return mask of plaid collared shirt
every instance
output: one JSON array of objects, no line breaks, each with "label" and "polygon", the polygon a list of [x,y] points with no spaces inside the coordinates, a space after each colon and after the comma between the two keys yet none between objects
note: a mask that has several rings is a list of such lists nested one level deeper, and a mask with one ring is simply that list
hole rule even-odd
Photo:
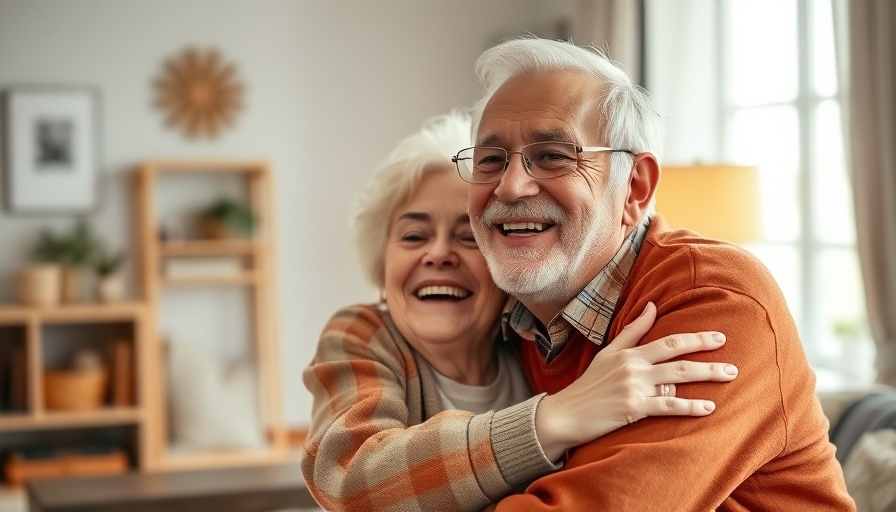
[{"label": "plaid collared shirt", "polygon": [[547,362],[552,361],[562,350],[571,332],[571,328],[575,328],[591,341],[599,346],[603,343],[619,296],[647,233],[651,218],[646,215],[625,240],[611,260],[583,290],[567,304],[565,308],[552,320],[545,331],[537,319],[522,302],[511,296],[502,315],[502,331],[505,339],[509,339],[511,329],[524,339],[535,343]]}]

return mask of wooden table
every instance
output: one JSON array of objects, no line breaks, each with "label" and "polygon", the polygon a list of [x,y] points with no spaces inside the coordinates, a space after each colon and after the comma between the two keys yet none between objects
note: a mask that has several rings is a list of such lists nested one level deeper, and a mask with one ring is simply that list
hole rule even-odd
[{"label": "wooden table", "polygon": [[133,473],[112,476],[63,478],[30,481],[26,484],[30,512],[210,512],[263,512],[294,508],[313,508],[318,507],[304,484],[298,464],[276,466],[149,474]]}]

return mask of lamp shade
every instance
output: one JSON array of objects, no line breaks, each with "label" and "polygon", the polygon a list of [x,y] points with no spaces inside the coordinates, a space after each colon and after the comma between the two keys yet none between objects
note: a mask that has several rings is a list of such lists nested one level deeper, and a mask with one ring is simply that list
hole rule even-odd
[{"label": "lamp shade", "polygon": [[740,243],[759,241],[762,237],[759,204],[759,189],[758,168],[748,166],[715,165],[696,165],[692,166],[667,166],[662,168],[659,185],[656,192],[656,211],[663,216],[672,227],[695,231],[706,237]]}]

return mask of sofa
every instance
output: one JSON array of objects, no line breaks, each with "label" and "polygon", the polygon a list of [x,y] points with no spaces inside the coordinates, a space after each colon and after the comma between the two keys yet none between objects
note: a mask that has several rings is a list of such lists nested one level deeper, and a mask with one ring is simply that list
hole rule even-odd
[{"label": "sofa", "polygon": [[862,390],[818,393],[825,414],[830,422],[830,439],[836,448],[836,457],[843,467],[844,475],[850,493],[855,500],[859,512],[896,512],[896,388],[880,385]]}]

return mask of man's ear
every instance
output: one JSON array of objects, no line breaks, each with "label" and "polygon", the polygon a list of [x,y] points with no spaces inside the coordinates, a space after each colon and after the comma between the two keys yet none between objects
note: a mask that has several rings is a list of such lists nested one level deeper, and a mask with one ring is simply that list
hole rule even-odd
[{"label": "man's ear", "polygon": [[655,156],[650,153],[640,153],[634,156],[632,170],[629,177],[628,192],[623,213],[623,225],[634,226],[643,216],[649,206],[659,181],[660,172],[658,163]]}]

